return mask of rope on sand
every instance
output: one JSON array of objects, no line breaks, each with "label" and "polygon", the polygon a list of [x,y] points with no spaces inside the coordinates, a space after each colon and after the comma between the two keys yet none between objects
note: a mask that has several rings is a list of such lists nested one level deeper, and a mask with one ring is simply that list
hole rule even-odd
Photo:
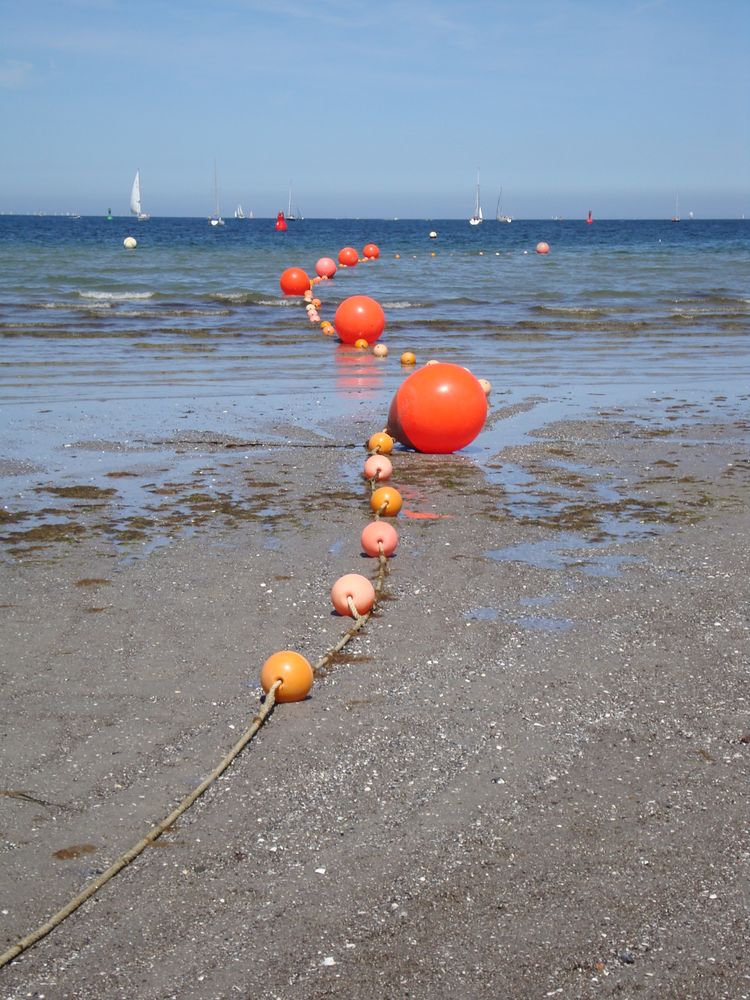
[{"label": "rope on sand", "polygon": [[[0,968],[5,966],[49,934],[93,896],[116,875],[126,867],[173,825],[177,820],[223,773],[253,738],[270,715],[276,703],[276,692],[282,682],[278,679],[268,691],[260,709],[245,732],[206,779],[177,806],[173,811],[66,905],[41,926],[20,940],[0,955]],[[313,673],[317,676],[336,654],[355,637],[371,617],[381,596],[387,572],[388,561],[381,542],[380,546],[378,575],[375,584],[375,601],[371,609],[364,615],[359,614],[352,599],[347,599],[354,622],[337,643],[317,660],[313,667]],[[377,520],[387,507],[385,502],[374,515]],[[374,489],[375,480],[370,480],[370,487]]]},{"label": "rope on sand", "polygon": [[5,965],[46,936],[152,844],[218,779],[256,734],[273,709],[277,690],[282,681],[277,681],[269,691],[260,709],[245,732],[210,775],[192,792],[164,819],[136,844],[120,857],[85,889],[45,923],[0,955],[0,969]]}]

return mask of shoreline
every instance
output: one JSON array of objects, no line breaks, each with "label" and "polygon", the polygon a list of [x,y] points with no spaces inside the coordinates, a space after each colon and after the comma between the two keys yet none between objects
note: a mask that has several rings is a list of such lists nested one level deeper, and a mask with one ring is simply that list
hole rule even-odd
[{"label": "shoreline", "polygon": [[[745,964],[748,793],[747,626],[743,603],[749,560],[747,421],[648,429],[619,413],[555,424],[490,458],[486,476],[471,456],[395,455],[394,480],[410,512],[441,516],[397,518],[401,540],[378,612],[304,704],[279,707],[231,769],[163,838],[50,936],[0,972],[8,1000],[36,991],[52,996],[351,998],[370,996],[607,996],[619,992],[684,999],[750,996]],[[33,930],[159,819],[215,765],[257,708],[259,664],[275,649],[294,648],[315,659],[346,629],[327,601],[330,585],[342,572],[374,572],[359,550],[359,532],[369,516],[365,484],[358,477],[365,450],[311,447],[321,438],[299,429],[295,442],[251,458],[218,449],[216,456],[245,491],[247,503],[143,558],[126,560],[108,538],[94,532],[56,558],[7,565],[0,594],[5,630],[5,785],[40,801],[0,796],[7,840],[3,869],[4,945]],[[493,478],[492,463],[523,470],[513,492]],[[354,418],[348,429],[363,440],[374,427]]]}]

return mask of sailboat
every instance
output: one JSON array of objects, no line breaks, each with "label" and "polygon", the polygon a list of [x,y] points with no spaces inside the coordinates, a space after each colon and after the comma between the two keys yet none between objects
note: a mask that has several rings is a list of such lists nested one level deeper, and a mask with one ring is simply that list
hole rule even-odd
[{"label": "sailboat", "polygon": [[680,222],[679,209],[679,197],[680,196],[676,195],[675,200],[675,209],[674,214],[671,221],[674,222]]},{"label": "sailboat", "polygon": [[301,221],[303,218],[298,207],[293,213],[292,206],[292,186],[290,181],[289,185],[288,210],[285,217],[287,221]]},{"label": "sailboat", "polygon": [[477,176],[474,213],[469,220],[470,225],[478,225],[483,222],[482,207],[481,209],[480,197],[479,172],[477,169]]},{"label": "sailboat", "polygon": [[216,161],[214,161],[214,190],[215,212],[209,219],[209,223],[213,227],[223,226],[225,224],[223,219],[221,216],[219,208],[218,185]]},{"label": "sailboat", "polygon": [[245,219],[244,211],[241,204],[238,204],[234,212],[234,219]]},{"label": "sailboat", "polygon": [[501,187],[497,202],[496,211],[496,221],[504,223],[511,223],[512,219],[509,215],[502,213],[501,206],[502,208],[502,189]]},{"label": "sailboat", "polygon": [[141,201],[140,178],[139,171],[137,169],[131,190],[130,201],[130,212],[137,217],[137,221],[146,221],[150,219],[150,215],[142,211]]}]

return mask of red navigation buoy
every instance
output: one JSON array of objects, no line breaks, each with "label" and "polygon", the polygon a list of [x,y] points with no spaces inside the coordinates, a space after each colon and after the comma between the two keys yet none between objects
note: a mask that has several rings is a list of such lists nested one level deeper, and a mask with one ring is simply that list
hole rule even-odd
[{"label": "red navigation buoy", "polygon": [[363,295],[357,295],[344,300],[339,306],[334,316],[334,325],[337,334],[342,342],[354,345],[358,340],[363,339],[369,344],[377,340],[382,333],[385,325],[385,315],[380,304],[371,298]]},{"label": "red navigation buoy", "polygon": [[441,454],[450,453],[466,446],[480,433],[485,421],[488,407],[486,395],[477,378],[464,367],[449,363],[438,362],[419,369],[404,380],[393,399],[388,416],[387,431],[404,445],[426,453]]},{"label": "red navigation buoy", "polygon": [[287,231],[287,224],[284,215],[283,211],[278,212],[275,224],[275,231]]},{"label": "red navigation buoy", "polygon": [[589,225],[593,223],[592,211],[590,210],[589,209],[587,220],[586,220]]},{"label": "red navigation buoy", "polygon": [[355,248],[349,247],[345,247],[340,250],[338,257],[339,263],[346,266],[353,266],[357,264],[359,260],[359,256]]},{"label": "red navigation buoy", "polygon": [[310,278],[302,269],[295,267],[289,267],[280,275],[280,286],[285,295],[292,296],[303,296],[310,290]]},{"label": "red navigation buoy", "polygon": [[385,556],[390,557],[395,552],[398,542],[398,534],[395,528],[388,521],[378,520],[367,524],[361,534],[361,545],[366,554],[375,557],[379,555],[381,545]]},{"label": "red navigation buoy", "polygon": [[317,275],[322,278],[331,278],[336,274],[337,269],[335,261],[329,257],[322,257],[316,263],[315,268]]},{"label": "red navigation buoy", "polygon": [[331,591],[331,599],[334,607],[339,614],[354,617],[349,601],[351,600],[358,615],[365,615],[371,610],[375,602],[375,593],[374,588],[370,580],[359,574],[346,574],[337,580],[334,584]]},{"label": "red navigation buoy", "polygon": [[363,251],[363,257],[367,259],[375,259],[379,257],[379,247],[373,243],[369,243],[364,246]]},{"label": "red navigation buoy", "polygon": [[314,677],[311,665],[305,657],[295,651],[284,650],[274,654],[268,658],[262,666],[260,680],[266,694],[278,679],[282,682],[276,692],[275,699],[279,703],[299,701],[307,697],[313,685]]}]

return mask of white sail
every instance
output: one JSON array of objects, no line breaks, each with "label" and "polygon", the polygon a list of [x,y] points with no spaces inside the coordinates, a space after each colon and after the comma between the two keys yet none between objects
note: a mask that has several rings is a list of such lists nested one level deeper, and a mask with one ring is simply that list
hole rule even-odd
[{"label": "white sail", "polygon": [[130,197],[130,210],[132,214],[137,215],[142,214],[141,203],[140,180],[139,171],[136,171]]},{"label": "white sail", "polygon": [[472,225],[477,225],[483,223],[483,215],[480,200],[479,169],[477,171],[477,177],[475,197],[475,205],[474,212],[468,222]]}]

